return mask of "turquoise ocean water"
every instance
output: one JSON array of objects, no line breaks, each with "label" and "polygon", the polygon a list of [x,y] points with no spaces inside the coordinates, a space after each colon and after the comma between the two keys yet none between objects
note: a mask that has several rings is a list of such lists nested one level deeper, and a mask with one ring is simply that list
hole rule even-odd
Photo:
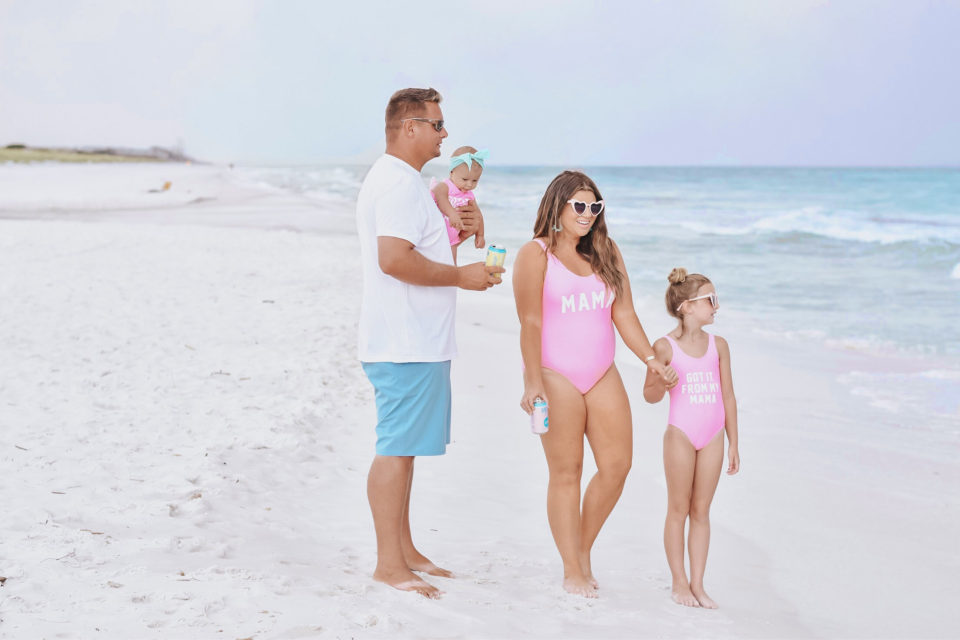
[{"label": "turquoise ocean water", "polygon": [[[877,364],[841,374],[839,380],[853,397],[889,413],[893,422],[921,420],[941,431],[960,432],[960,169],[706,168],[601,167],[584,169],[597,183],[608,206],[604,214],[628,265],[635,296],[646,306],[662,299],[667,273],[675,265],[706,274],[714,281],[721,296],[720,322],[748,326],[765,340],[823,349],[825,353],[856,353]],[[514,251],[531,237],[534,218],[544,188],[560,169],[551,167],[488,167],[476,192],[485,214],[488,238]],[[299,193],[322,204],[351,208],[367,167],[246,168],[247,180]],[[436,161],[425,168],[425,177],[443,175],[442,164]]]}]

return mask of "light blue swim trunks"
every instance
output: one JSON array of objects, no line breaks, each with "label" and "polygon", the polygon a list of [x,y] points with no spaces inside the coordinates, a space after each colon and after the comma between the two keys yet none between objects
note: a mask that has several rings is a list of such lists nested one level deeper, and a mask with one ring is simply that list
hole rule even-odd
[{"label": "light blue swim trunks", "polygon": [[424,456],[443,455],[450,441],[451,425],[451,404],[450,361],[436,362],[394,363],[390,362],[362,362],[362,367],[374,388],[378,419],[376,453],[385,456]]}]

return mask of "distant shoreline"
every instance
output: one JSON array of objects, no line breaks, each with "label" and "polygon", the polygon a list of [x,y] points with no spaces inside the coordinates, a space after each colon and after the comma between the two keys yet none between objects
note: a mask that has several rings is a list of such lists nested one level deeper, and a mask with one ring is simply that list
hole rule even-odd
[{"label": "distant shoreline", "polygon": [[11,144],[0,148],[0,163],[12,162],[19,163],[44,162],[86,163],[121,162],[176,162],[191,163],[196,161],[180,151],[156,146],[145,149],[106,147],[61,148],[33,147],[21,144]]}]

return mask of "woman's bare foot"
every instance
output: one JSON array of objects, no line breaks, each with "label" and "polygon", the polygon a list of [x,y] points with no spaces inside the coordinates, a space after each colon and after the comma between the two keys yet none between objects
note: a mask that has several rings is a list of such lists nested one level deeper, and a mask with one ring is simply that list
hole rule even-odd
[{"label": "woman's bare foot", "polygon": [[592,574],[590,555],[588,554],[582,554],[580,560],[581,567],[584,575],[594,589],[599,589],[599,584]]},{"label": "woman's bare foot", "polygon": [[563,581],[563,588],[569,593],[582,596],[586,598],[598,598],[598,592],[587,577],[583,576],[577,577],[565,577]]},{"label": "woman's bare foot", "polygon": [[705,592],[701,586],[694,591],[691,587],[691,591],[699,603],[701,607],[709,609],[718,609],[718,604],[709,597]]},{"label": "woman's bare foot", "polygon": [[433,599],[439,599],[442,593],[439,589],[431,585],[408,570],[405,572],[401,571],[393,572],[374,572],[373,579],[403,591],[413,591],[425,597]]},{"label": "woman's bare foot", "polygon": [[453,578],[454,574],[450,571],[439,567],[427,558],[418,552],[403,555],[405,562],[411,571],[417,571],[426,573],[430,575],[447,578]]},{"label": "woman's bare foot", "polygon": [[450,571],[439,567],[428,560],[426,562],[420,563],[408,563],[408,565],[412,571],[417,571],[426,573],[434,576],[448,578],[453,578],[454,574]]},{"label": "woman's bare foot", "polygon": [[698,600],[692,592],[688,584],[682,584],[674,583],[672,587],[672,600],[678,604],[691,607],[699,607],[701,606]]}]

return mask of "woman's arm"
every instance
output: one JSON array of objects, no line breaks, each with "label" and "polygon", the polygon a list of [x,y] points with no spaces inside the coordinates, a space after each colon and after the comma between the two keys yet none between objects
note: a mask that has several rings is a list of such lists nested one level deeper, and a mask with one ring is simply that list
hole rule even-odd
[{"label": "woman's arm", "polygon": [[617,264],[623,279],[622,294],[615,299],[612,309],[613,322],[624,342],[647,366],[651,370],[658,374],[664,380],[667,389],[671,388],[677,383],[677,377],[674,371],[656,358],[650,359],[650,356],[656,356],[654,351],[636,313],[633,303],[632,294],[626,269],[618,247],[614,242]]},{"label": "woman's arm", "polygon": [[[643,392],[644,398],[648,403],[655,403],[660,401],[668,390],[663,378],[648,368],[647,370]],[[662,338],[653,343],[653,348],[656,356],[656,360],[667,366],[672,359],[672,348],[668,341]]]},{"label": "woman's arm", "polygon": [[521,326],[520,337],[521,353],[524,365],[524,391],[520,405],[528,413],[532,413],[534,400],[538,397],[547,401],[542,378],[541,342],[543,285],[547,263],[547,255],[537,242],[531,241],[521,247],[514,262],[513,285],[517,311]]},{"label": "woman's arm", "polygon": [[738,424],[737,407],[732,378],[729,346],[725,339],[715,335],[715,342],[719,357],[720,367],[721,388],[725,414],[725,429],[729,444],[728,449],[728,466],[727,473],[733,475],[739,471],[740,463],[738,444]]}]

